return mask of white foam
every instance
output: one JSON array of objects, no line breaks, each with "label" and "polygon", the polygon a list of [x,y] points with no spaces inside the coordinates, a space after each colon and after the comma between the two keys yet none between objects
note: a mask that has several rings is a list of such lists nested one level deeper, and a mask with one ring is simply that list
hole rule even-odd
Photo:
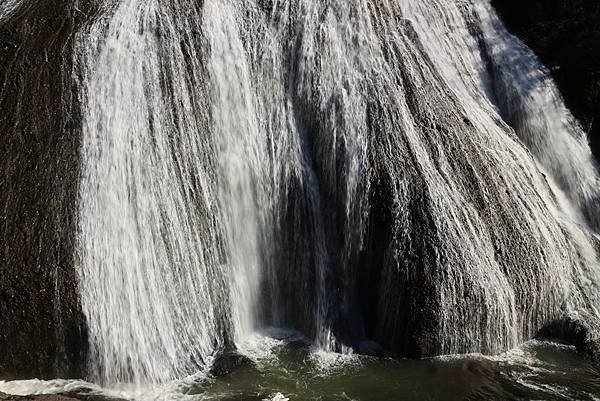
[{"label": "white foam", "polygon": [[284,395],[280,393],[276,393],[276,394],[271,397],[273,398],[268,399],[263,400],[265,401],[289,401],[289,398],[285,397]]}]

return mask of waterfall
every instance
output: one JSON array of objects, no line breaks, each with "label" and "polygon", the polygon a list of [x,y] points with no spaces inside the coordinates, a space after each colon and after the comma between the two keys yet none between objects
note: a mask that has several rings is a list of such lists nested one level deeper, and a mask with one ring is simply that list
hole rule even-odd
[{"label": "waterfall", "polygon": [[198,51],[200,14],[193,2],[163,2],[153,1],[108,2],[99,5],[98,15],[81,36],[76,56],[81,77],[83,114],[83,172],[79,210],[81,298],[90,331],[92,376],[103,381],[159,382],[180,376],[200,367],[222,340],[221,333],[227,323],[221,310],[227,298],[225,233],[216,185],[214,149],[217,145],[209,134],[209,107],[203,67]]},{"label": "waterfall", "polygon": [[79,194],[78,268],[81,300],[90,335],[90,375],[98,382],[163,382],[204,370],[213,354],[265,326],[285,326],[302,330],[326,351],[351,352],[369,338],[404,356],[424,356],[463,352],[501,352],[535,335],[547,322],[571,311],[596,309],[600,277],[593,232],[600,227],[600,178],[582,130],[566,109],[547,71],[527,48],[505,30],[486,0],[326,0],[95,0],[86,25],[76,34],[74,78],[81,102],[82,170]]}]

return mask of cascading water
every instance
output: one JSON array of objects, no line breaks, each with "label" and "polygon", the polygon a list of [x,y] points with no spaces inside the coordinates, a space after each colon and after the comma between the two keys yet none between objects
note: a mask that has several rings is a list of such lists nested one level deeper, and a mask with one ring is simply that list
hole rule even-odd
[{"label": "cascading water", "polygon": [[82,176],[79,205],[79,250],[81,299],[90,332],[92,375],[98,381],[162,382],[201,370],[215,351],[261,327],[272,325],[300,328],[325,350],[350,351],[369,338],[406,356],[506,350],[535,335],[546,323],[574,310],[595,311],[600,280],[590,229],[575,224],[564,208],[571,206],[592,229],[598,228],[600,182],[582,131],[570,117],[548,75],[534,56],[502,28],[487,1],[353,0],[203,0],[108,0],[94,4],[93,17],[77,35],[74,77],[80,86],[82,111]]},{"label": "cascading water", "polygon": [[200,367],[221,341],[227,322],[222,311],[226,302],[225,240],[214,176],[214,144],[209,133],[207,92],[198,47],[199,10],[192,2],[124,1],[99,4],[99,15],[81,35],[76,57],[81,75],[83,115],[83,171],[80,206],[81,297],[90,332],[93,376],[102,381],[159,382],[186,374]]},{"label": "cascading water", "polygon": [[[472,110],[484,109],[487,114],[499,114],[509,124],[541,165],[568,195],[592,228],[598,230],[598,200],[600,184],[596,166],[584,132],[566,109],[549,72],[529,49],[509,33],[493,11],[489,2],[475,2],[450,8],[446,7],[446,2],[436,2],[432,5],[417,1],[405,1],[403,10],[408,19],[419,22],[414,25],[429,54],[436,54],[432,58],[437,70],[444,75],[463,102]],[[479,50],[472,52],[456,52],[457,45]],[[495,113],[485,109],[486,104],[481,104],[482,99],[498,109]]]}]

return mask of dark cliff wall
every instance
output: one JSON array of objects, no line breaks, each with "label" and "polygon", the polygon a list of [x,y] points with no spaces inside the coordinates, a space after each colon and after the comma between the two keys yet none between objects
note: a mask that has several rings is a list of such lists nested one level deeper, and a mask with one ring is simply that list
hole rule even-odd
[{"label": "dark cliff wall", "polygon": [[600,159],[600,3],[596,0],[493,0],[494,5],[511,32],[515,34],[529,46],[550,69],[564,97],[568,107],[581,122],[584,128],[588,132],[592,149],[597,159]]},{"label": "dark cliff wall", "polygon": [[25,3],[18,12],[0,24],[0,283],[0,378],[41,377],[67,377],[80,376],[79,367],[85,340],[84,320],[77,296],[74,266],[74,236],[76,232],[75,212],[78,175],[78,151],[80,138],[75,132],[77,111],[72,107],[74,92],[71,86],[71,44],[73,28],[77,18],[68,2],[60,0],[41,0]]}]

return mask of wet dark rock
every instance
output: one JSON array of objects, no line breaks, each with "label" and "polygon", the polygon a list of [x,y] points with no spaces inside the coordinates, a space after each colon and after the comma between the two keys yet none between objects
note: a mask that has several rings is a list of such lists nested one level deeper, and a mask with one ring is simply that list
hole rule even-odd
[{"label": "wet dark rock", "polygon": [[55,394],[49,394],[29,395],[23,396],[0,393],[0,401],[124,401],[123,399],[111,398],[105,396],[93,394],[70,392],[71,393]]},{"label": "wet dark rock", "polygon": [[81,401],[125,401],[124,399],[108,397],[103,395],[97,394],[92,393],[94,392],[89,391],[85,391],[85,389],[81,389],[83,390],[69,392],[62,394],[66,397],[69,397]]},{"label": "wet dark rock", "polygon": [[215,377],[222,377],[237,371],[247,371],[256,369],[255,363],[249,358],[243,355],[236,350],[230,349],[229,350],[225,350],[219,353],[215,359],[210,370],[210,374]]},{"label": "wet dark rock", "polygon": [[64,0],[30,1],[17,13],[0,23],[0,147],[0,281],[0,378],[30,378],[81,377],[85,348],[85,320],[78,301],[76,272],[74,268],[75,214],[79,165],[78,155],[79,137],[71,127],[78,114],[73,102],[74,90],[70,84],[72,32],[77,22],[73,16],[73,3]]},{"label": "wet dark rock", "polygon": [[15,300],[17,295],[16,295],[15,291],[11,288],[2,288],[4,289],[0,289],[0,303],[4,306],[9,306]]},{"label": "wet dark rock", "polygon": [[4,394],[0,393],[0,401],[78,401],[78,399],[76,398],[66,396],[57,394],[47,395],[33,395],[21,396]]},{"label": "wet dark rock", "polygon": [[17,49],[20,44],[18,37],[9,31],[4,29],[0,29],[0,51],[9,51],[12,49]]},{"label": "wet dark rock", "polygon": [[539,331],[538,337],[542,338],[557,339],[563,341],[576,347],[579,352],[589,357],[595,365],[600,365],[600,319],[587,312],[582,311],[576,314],[572,314],[550,322]]}]

